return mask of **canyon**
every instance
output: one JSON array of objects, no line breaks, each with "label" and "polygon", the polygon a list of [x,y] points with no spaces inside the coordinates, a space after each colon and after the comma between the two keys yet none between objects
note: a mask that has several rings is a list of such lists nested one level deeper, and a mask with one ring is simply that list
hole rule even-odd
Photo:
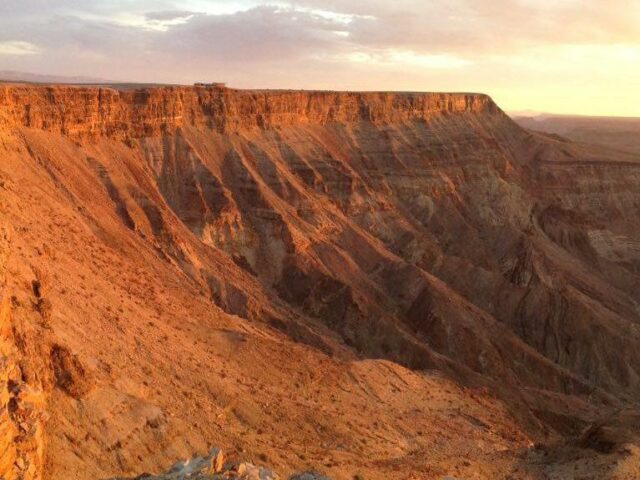
[{"label": "canyon", "polygon": [[600,117],[540,114],[535,116],[514,116],[514,120],[524,128],[561,136],[572,141],[599,145],[614,149],[636,153],[640,153],[640,120],[632,117]]},{"label": "canyon", "polygon": [[631,479],[640,477],[640,348],[640,155],[522,128],[483,94],[242,90],[213,86],[46,86],[0,84],[0,479],[118,479],[167,472],[174,463],[221,447],[230,461],[268,466],[285,477],[312,469],[334,479]]}]

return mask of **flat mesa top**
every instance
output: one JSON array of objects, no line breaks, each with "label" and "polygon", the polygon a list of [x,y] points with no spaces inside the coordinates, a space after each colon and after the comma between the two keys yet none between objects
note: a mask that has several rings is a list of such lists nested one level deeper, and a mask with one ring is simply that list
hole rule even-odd
[{"label": "flat mesa top", "polygon": [[0,79],[0,85],[13,86],[40,87],[53,88],[57,87],[80,88],[102,88],[120,91],[129,91],[155,89],[163,89],[182,88],[227,90],[239,93],[261,93],[265,92],[282,93],[333,93],[356,94],[383,94],[406,95],[436,95],[440,94],[455,95],[485,96],[486,94],[479,92],[433,91],[404,91],[382,90],[341,90],[319,89],[296,89],[274,88],[233,88],[222,82],[218,83],[175,84],[165,83],[89,83],[37,82],[6,80]]},{"label": "flat mesa top", "polygon": [[88,88],[109,88],[119,90],[132,90],[154,88],[160,88],[186,86],[187,85],[153,83],[73,83],[55,82],[57,83],[45,82],[22,81],[6,80],[0,79],[0,84],[6,85],[44,87],[65,87]]}]

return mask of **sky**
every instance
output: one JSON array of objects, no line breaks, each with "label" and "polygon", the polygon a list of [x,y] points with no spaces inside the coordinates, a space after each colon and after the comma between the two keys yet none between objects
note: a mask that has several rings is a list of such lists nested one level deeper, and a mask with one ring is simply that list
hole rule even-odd
[{"label": "sky", "polygon": [[162,83],[226,82],[236,88],[284,88],[303,89],[484,92],[490,94],[504,110],[595,115],[640,116],[640,0],[181,0],[0,0],[0,70],[16,70],[49,75],[86,76],[115,80]]}]

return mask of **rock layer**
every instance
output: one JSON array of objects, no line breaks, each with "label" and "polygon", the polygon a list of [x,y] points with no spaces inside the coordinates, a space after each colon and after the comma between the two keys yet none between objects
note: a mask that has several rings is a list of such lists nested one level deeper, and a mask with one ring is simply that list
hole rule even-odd
[{"label": "rock layer", "polygon": [[308,123],[321,125],[333,122],[351,123],[361,121],[385,123],[434,118],[445,114],[466,112],[470,113],[497,112],[497,108],[488,96],[477,94],[366,93],[263,91],[245,91],[211,87],[168,87],[142,90],[93,87],[27,87],[16,85],[0,85],[0,117],[6,125],[41,129],[74,137],[103,137],[124,139],[154,136],[187,126],[208,127],[229,133],[252,128],[274,128]]}]

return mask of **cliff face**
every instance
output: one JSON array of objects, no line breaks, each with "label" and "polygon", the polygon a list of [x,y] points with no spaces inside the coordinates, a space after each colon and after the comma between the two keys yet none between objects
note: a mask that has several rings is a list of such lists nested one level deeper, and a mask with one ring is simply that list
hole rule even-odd
[{"label": "cliff face", "polygon": [[222,88],[188,87],[168,87],[143,90],[81,87],[31,87],[7,85],[0,87],[0,115],[6,126],[20,126],[41,129],[74,137],[140,138],[175,131],[177,127],[190,126],[208,127],[228,133],[252,128],[274,128],[299,124],[326,124],[330,122],[354,123],[360,121],[387,123],[434,118],[450,113],[468,113],[497,112],[497,106],[485,95],[459,94],[361,93],[258,91],[241,91]]},{"label": "cliff face", "polygon": [[[530,441],[553,444],[562,467],[601,479],[612,456],[602,459],[602,470],[576,459],[593,457],[579,450],[563,458],[565,443],[594,421],[624,406],[640,392],[639,316],[640,254],[640,160],[633,155],[587,147],[525,131],[513,123],[489,98],[483,95],[242,91],[214,88],[169,87],[141,89],[3,86],[0,95],[0,215],[13,237],[0,245],[6,279],[2,325],[12,328],[3,338],[2,378],[18,382],[0,390],[3,405],[18,397],[24,407],[0,429],[0,442],[20,438],[0,463],[5,478],[104,478],[166,470],[172,460],[219,446],[238,456],[268,457],[272,466],[285,473],[322,465],[335,478],[409,478],[414,471],[427,477],[505,478],[517,470],[526,478],[540,478],[542,468]],[[27,408],[35,391],[38,408]],[[26,374],[17,379],[13,364]]]}]

